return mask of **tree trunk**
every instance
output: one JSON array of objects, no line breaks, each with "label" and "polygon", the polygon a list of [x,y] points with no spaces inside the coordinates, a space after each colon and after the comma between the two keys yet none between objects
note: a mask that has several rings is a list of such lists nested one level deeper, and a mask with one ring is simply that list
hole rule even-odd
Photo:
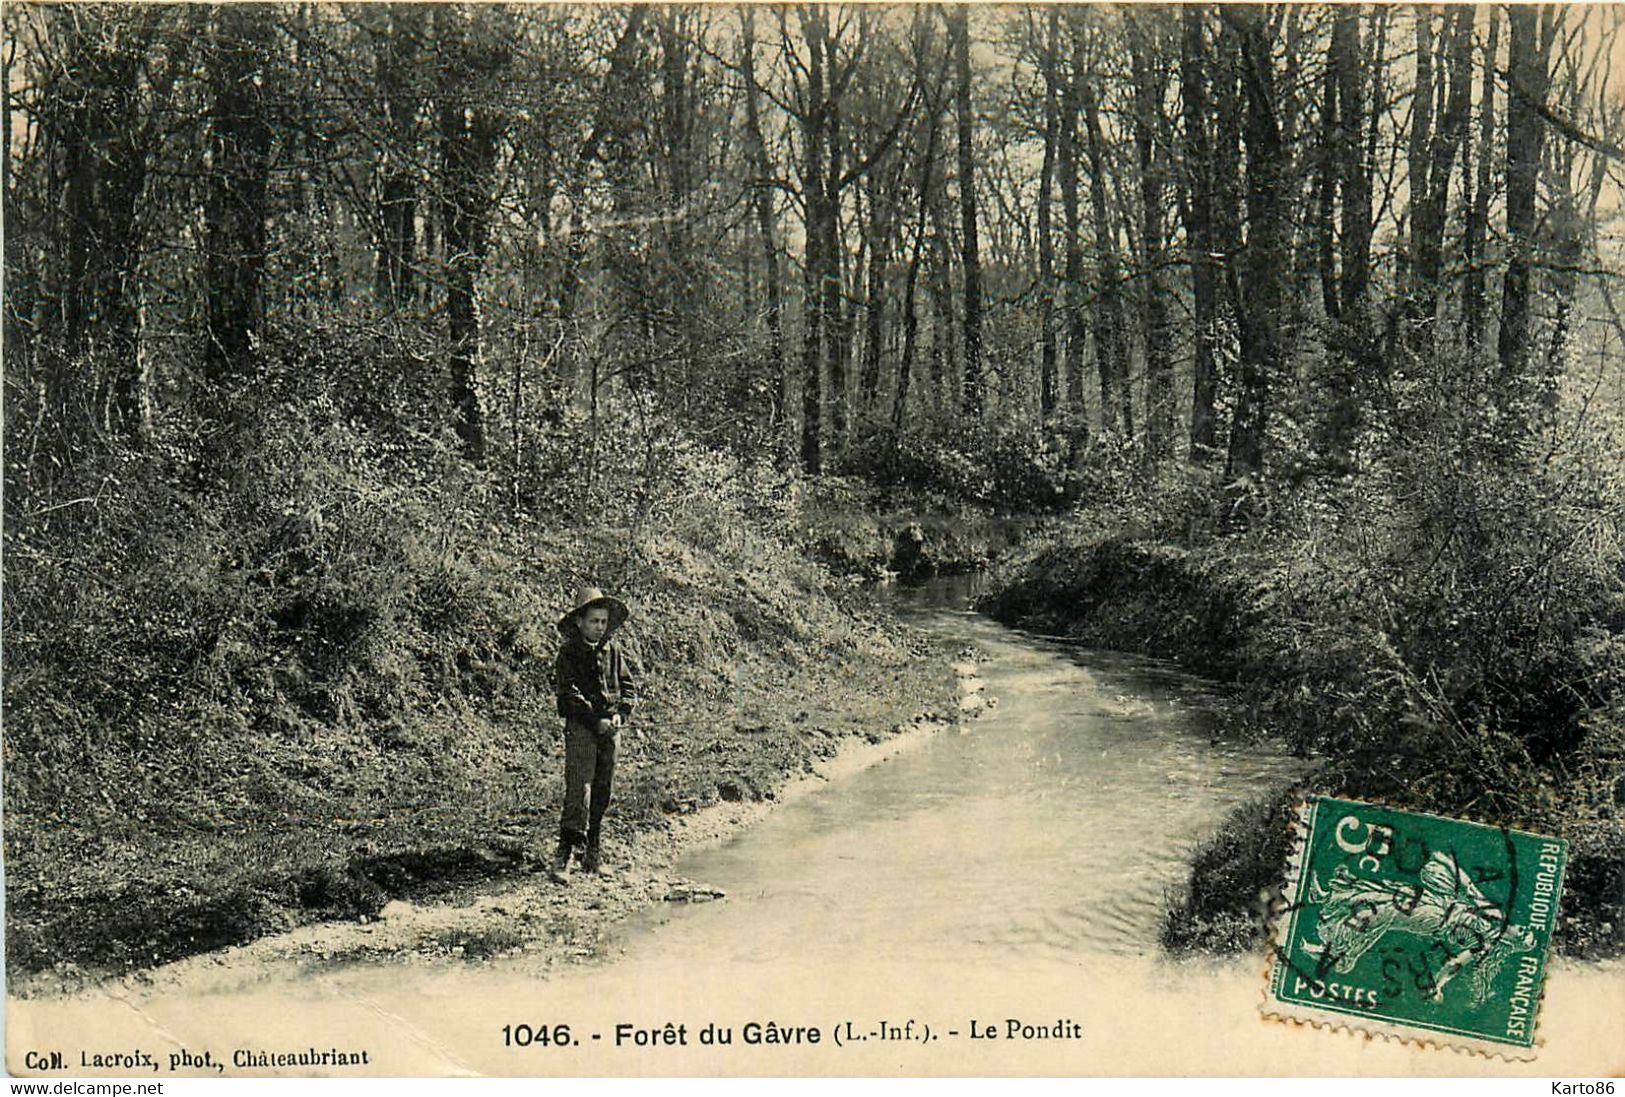
[{"label": "tree trunk", "polygon": [[[1318,447],[1330,471],[1350,470],[1360,417],[1362,384],[1374,354],[1367,302],[1372,234],[1370,166],[1367,162],[1365,66],[1361,55],[1360,8],[1352,4],[1338,7],[1334,20],[1327,62],[1328,94],[1335,104],[1335,122],[1321,170],[1328,193],[1333,183],[1341,196],[1338,273],[1325,290],[1328,314],[1334,321],[1334,336],[1328,349],[1328,390],[1316,429]],[[1330,212],[1328,208],[1325,248],[1331,252]],[[1334,261],[1327,255],[1322,261],[1328,269]]]},{"label": "tree trunk", "polygon": [[1418,215],[1428,192],[1428,154],[1433,116],[1433,58],[1432,7],[1419,3],[1412,8],[1415,39],[1415,69],[1407,157],[1407,178],[1409,185],[1409,234],[1406,247],[1399,255],[1400,284],[1411,297],[1417,292],[1415,261],[1421,242],[1419,236],[1424,218]]},{"label": "tree trunk", "polygon": [[[22,273],[27,262],[25,250],[19,246],[15,230],[0,241],[9,292],[6,300],[0,302],[0,313],[3,317],[3,334],[0,338],[0,346],[17,347],[23,336],[22,317],[27,314],[28,306],[19,303],[22,297],[32,301],[33,293],[18,294],[19,283],[26,281],[32,290],[32,278]],[[12,95],[0,96],[0,149],[0,214],[4,223],[16,225],[20,211],[14,179],[15,136],[12,131]],[[13,86],[14,52],[12,48],[0,48],[0,81],[7,90]]]},{"label": "tree trunk", "polygon": [[872,411],[878,395],[886,312],[886,287],[894,228],[893,203],[895,188],[877,181],[878,167],[872,167],[868,173],[867,196],[870,216],[868,238],[869,263],[866,281],[866,300],[864,357],[860,380],[861,406],[866,416]]},{"label": "tree trunk", "polygon": [[[1341,227],[1340,315],[1346,324],[1364,326],[1371,259],[1370,253],[1374,229],[1372,213],[1372,168],[1367,141],[1365,67],[1362,63],[1358,8],[1352,5],[1339,7],[1333,33],[1334,66],[1337,70],[1340,160],[1339,182],[1342,194]],[[1373,122],[1368,131],[1373,136],[1378,128]],[[1379,66],[1386,61],[1380,55],[1374,59]]]},{"label": "tree trunk", "polygon": [[[690,76],[696,65],[691,56],[693,11],[680,5],[658,7],[655,20],[660,48],[660,154],[666,215],[658,220],[662,238],[657,261],[676,285],[701,289],[703,276],[694,241],[696,169],[694,134],[698,124]],[[711,319],[702,293],[682,293],[656,306],[657,322],[653,325],[664,337],[652,356],[664,357],[677,375],[674,380],[685,415],[689,412],[696,392],[695,379]],[[637,371],[632,375],[643,382],[652,378],[650,371]]]},{"label": "tree trunk", "polygon": [[1060,34],[1058,8],[1052,5],[1049,10],[1046,43],[1043,53],[1043,76],[1045,91],[1043,120],[1044,140],[1037,213],[1040,319],[1040,418],[1047,423],[1055,411],[1058,400],[1055,313],[1054,255],[1051,206],[1058,136],[1057,67]]},{"label": "tree trunk", "polygon": [[1335,20],[1334,16],[1333,46],[1329,48],[1321,84],[1320,138],[1314,170],[1317,182],[1317,215],[1313,226],[1316,239],[1316,264],[1321,293],[1322,310],[1327,319],[1334,322],[1340,318],[1341,306],[1337,289],[1335,216],[1340,157],[1340,127],[1337,91],[1338,77]]},{"label": "tree trunk", "polygon": [[1289,232],[1285,216],[1289,179],[1280,130],[1275,115],[1276,92],[1271,47],[1264,14],[1249,5],[1227,5],[1223,16],[1238,32],[1246,108],[1245,114],[1247,241],[1242,261],[1239,320],[1241,349],[1239,391],[1231,429],[1227,474],[1236,479],[1262,471],[1272,380],[1279,373],[1283,351],[1282,324],[1286,314]]},{"label": "tree trunk", "polygon": [[449,393],[454,427],[468,459],[477,463],[484,461],[485,443],[483,416],[476,382],[481,339],[476,300],[476,286],[486,253],[499,123],[489,108],[471,104],[470,74],[478,70],[465,62],[466,28],[456,23],[459,13],[441,8],[440,40],[448,45],[454,59],[440,92],[439,123],[444,192],[441,211],[446,251],[446,308],[448,321],[450,378]]},{"label": "tree trunk", "polygon": [[826,238],[825,221],[834,214],[826,211],[826,158],[827,102],[824,89],[824,34],[822,25],[827,16],[821,9],[803,10],[801,17],[810,57],[807,81],[807,101],[803,112],[805,241],[802,371],[802,415],[801,458],[804,471],[816,475],[822,468],[823,370],[823,342],[826,319],[823,288]]},{"label": "tree trunk", "polygon": [[73,352],[79,352],[88,338],[95,293],[96,267],[101,255],[96,229],[96,161],[94,145],[99,135],[92,132],[92,111],[88,99],[91,93],[84,91],[80,102],[68,110],[68,121],[59,138],[65,177],[63,192],[67,231],[66,246],[66,271],[61,290],[64,341]]},{"label": "tree trunk", "polygon": [[408,78],[415,61],[421,26],[420,8],[407,6],[384,9],[385,26],[378,64],[378,83],[392,143],[384,153],[380,173],[380,231],[376,265],[376,296],[388,309],[410,306],[414,292],[413,277],[416,260],[416,190],[411,164],[417,149],[415,136],[418,99],[412,92]]},{"label": "tree trunk", "polygon": [[1158,462],[1171,452],[1174,423],[1173,369],[1168,340],[1167,306],[1162,271],[1166,259],[1163,220],[1164,188],[1163,168],[1154,146],[1161,128],[1165,74],[1156,55],[1156,43],[1145,23],[1137,17],[1131,21],[1129,38],[1135,93],[1133,126],[1140,184],[1142,273],[1141,307],[1146,369],[1146,456]]},{"label": "tree trunk", "polygon": [[904,336],[893,403],[892,424],[899,429],[904,426],[915,361],[917,356],[919,319],[916,304],[918,278],[926,244],[933,189],[933,179],[940,128],[941,102],[933,96],[928,99],[926,150],[921,161],[918,188],[918,203],[913,247],[905,282],[903,305]]},{"label": "tree trunk", "polygon": [[1220,267],[1224,274],[1223,292],[1232,325],[1239,328],[1241,302],[1234,292],[1239,284],[1235,276],[1235,266],[1242,252],[1242,121],[1245,109],[1235,28],[1221,20],[1215,42],[1214,59],[1210,84],[1214,92],[1213,114],[1215,119],[1214,225],[1217,250],[1222,257]]},{"label": "tree trunk", "polygon": [[140,230],[137,220],[137,206],[146,178],[145,151],[132,147],[120,159],[124,167],[103,183],[104,242],[108,263],[98,296],[98,311],[107,330],[112,374],[108,425],[128,438],[140,438],[148,431],[150,414],[140,354],[140,322],[135,287],[140,251]]},{"label": "tree trunk", "polygon": [[849,364],[851,356],[853,323],[843,307],[846,298],[843,243],[841,229],[843,150],[841,139],[841,109],[835,86],[836,53],[834,40],[828,35],[827,14],[823,20],[826,78],[829,88],[826,104],[826,177],[820,226],[824,236],[823,247],[822,309],[826,331],[830,419],[830,440],[837,453],[845,444],[848,436]]},{"label": "tree trunk", "polygon": [[1086,128],[1097,273],[1097,306],[1096,343],[1100,374],[1102,429],[1104,433],[1121,432],[1126,438],[1133,435],[1132,405],[1128,382],[1128,352],[1120,289],[1120,274],[1115,239],[1116,233],[1108,212],[1104,141],[1099,119],[1099,107],[1092,83],[1081,84],[1082,109]]},{"label": "tree trunk", "polygon": [[932,259],[931,289],[933,308],[933,337],[930,358],[930,376],[933,408],[939,413],[951,410],[957,406],[949,379],[955,375],[954,340],[954,312],[951,292],[952,266],[945,222],[947,217],[938,202],[943,200],[942,194],[934,194],[930,212],[933,227],[931,235]]},{"label": "tree trunk", "polygon": [[[1551,302],[1552,325],[1540,382],[1540,398],[1546,412],[1555,411],[1567,342],[1571,335],[1577,275],[1585,250],[1585,223],[1573,184],[1577,146],[1573,141],[1564,141],[1557,144],[1545,161],[1548,177],[1547,189],[1550,199],[1545,236],[1551,241],[1552,255],[1547,296]],[[1564,99],[1562,111],[1569,118],[1579,117],[1581,109],[1579,81],[1572,67],[1564,66],[1566,77],[1557,94]],[[1563,8],[1547,8],[1544,17],[1559,27],[1567,15]]]},{"label": "tree trunk", "polygon": [[839,371],[842,386],[834,395],[832,422],[837,430],[837,444],[843,451],[850,437],[853,401],[853,365],[856,355],[859,310],[862,304],[858,292],[847,292],[846,287],[859,285],[868,252],[869,240],[860,238],[857,255],[848,255],[844,245],[844,238],[838,238],[834,251],[839,260],[837,265],[840,293],[834,305],[834,312],[839,318],[834,353],[839,353],[841,364]]},{"label": "tree trunk", "polygon": [[1429,145],[1425,180],[1412,181],[1421,194],[1420,200],[1413,203],[1412,248],[1413,280],[1409,304],[1412,355],[1425,356],[1433,341],[1439,296],[1444,232],[1451,174],[1467,126],[1470,101],[1472,6],[1458,5],[1453,8],[1446,44],[1442,45],[1448,77],[1448,91]]},{"label": "tree trunk", "polygon": [[1190,460],[1204,464],[1217,445],[1215,402],[1217,383],[1216,337],[1217,309],[1213,229],[1213,176],[1216,170],[1209,141],[1209,113],[1203,9],[1193,4],[1181,7],[1181,91],[1184,126],[1184,147],[1188,197],[1185,207],[1188,252],[1192,268],[1194,325],[1193,372],[1193,401],[1190,434]]},{"label": "tree trunk", "polygon": [[918,277],[923,253],[926,228],[925,207],[926,201],[925,192],[922,186],[915,240],[906,274],[902,306],[904,331],[893,402],[891,420],[894,428],[901,429],[905,424],[914,363],[917,354],[918,318],[916,303]]},{"label": "tree trunk", "polygon": [[210,124],[211,171],[206,214],[205,277],[207,285],[205,375],[215,386],[245,373],[266,314],[263,287],[267,237],[267,186],[273,134],[264,102],[265,65],[272,48],[271,10],[252,5],[225,5],[217,9],[218,29],[209,76],[214,98]]},{"label": "tree trunk", "polygon": [[958,129],[958,187],[962,228],[961,259],[964,294],[964,362],[962,408],[966,417],[975,420],[981,417],[984,399],[982,369],[982,303],[973,140],[974,120],[972,110],[967,6],[959,5],[952,9],[950,27],[954,40],[957,73],[956,106]]},{"label": "tree trunk", "polygon": [[769,368],[772,378],[769,388],[769,421],[777,438],[786,417],[784,402],[786,382],[785,344],[783,330],[783,291],[774,222],[771,180],[773,173],[761,124],[759,106],[760,90],[755,73],[755,7],[746,5],[741,14],[744,35],[743,50],[747,120],[755,180],[751,188],[758,235],[764,258],[769,342]]},{"label": "tree trunk", "polygon": [[1065,248],[1064,271],[1066,328],[1067,332],[1065,362],[1068,403],[1078,424],[1086,424],[1086,390],[1084,374],[1084,352],[1088,335],[1084,306],[1080,208],[1078,191],[1079,167],[1077,132],[1080,75],[1075,57],[1074,70],[1062,87],[1057,154],[1065,229]]},{"label": "tree trunk", "polygon": [[1506,165],[1506,231],[1508,262],[1504,277],[1498,354],[1501,370],[1501,409],[1509,411],[1521,389],[1529,383],[1531,267],[1535,249],[1535,213],[1537,182],[1542,156],[1544,125],[1539,113],[1545,106],[1549,82],[1548,55],[1551,40],[1541,33],[1541,8],[1530,5],[1508,5],[1507,14],[1510,31],[1510,59]]},{"label": "tree trunk", "polygon": [[[145,428],[136,289],[141,236],[136,209],[146,181],[153,116],[163,109],[160,103],[144,114],[141,104],[142,61],[155,32],[162,9],[135,9],[136,15],[91,10],[92,15],[75,14],[75,29],[68,35],[68,52],[79,82],[72,92],[67,124],[58,136],[64,152],[68,274],[62,294],[67,348],[84,365],[94,367],[56,388],[54,405],[60,415],[69,391],[87,406],[88,419],[135,439]],[[148,76],[155,101],[168,95],[164,75]],[[105,24],[110,20],[120,21],[115,35]],[[111,375],[105,390],[102,367]],[[109,49],[108,36],[119,45]]]},{"label": "tree trunk", "polygon": [[1483,347],[1487,291],[1485,243],[1487,234],[1491,196],[1495,125],[1494,101],[1500,18],[1496,6],[1486,5],[1484,9],[1489,21],[1488,35],[1484,51],[1475,184],[1464,220],[1464,250],[1467,269],[1463,292],[1463,336],[1469,352],[1475,354]]}]

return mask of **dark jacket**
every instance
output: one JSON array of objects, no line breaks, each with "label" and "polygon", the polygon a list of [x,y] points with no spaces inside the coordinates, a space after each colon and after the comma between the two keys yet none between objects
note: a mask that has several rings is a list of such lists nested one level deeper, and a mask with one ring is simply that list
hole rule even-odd
[{"label": "dark jacket", "polygon": [[[555,670],[558,714],[562,717],[589,723],[619,715],[626,717],[630,715],[638,698],[637,687],[638,671],[634,662],[617,641],[608,637],[595,649],[576,632],[566,639],[557,656]],[[612,703],[608,697],[618,693],[619,701]]]}]

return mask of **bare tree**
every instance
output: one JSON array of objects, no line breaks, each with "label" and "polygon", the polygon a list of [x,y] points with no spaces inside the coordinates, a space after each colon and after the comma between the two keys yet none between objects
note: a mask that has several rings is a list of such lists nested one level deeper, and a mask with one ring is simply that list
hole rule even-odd
[{"label": "bare tree", "polygon": [[269,169],[275,135],[269,110],[267,80],[275,28],[269,10],[252,6],[227,5],[216,10],[207,72],[212,94],[210,149],[212,172],[205,219],[205,278],[207,289],[205,368],[211,381],[220,382],[245,373],[265,318],[264,276],[266,263]]},{"label": "bare tree", "polygon": [[1510,406],[1519,391],[1531,381],[1528,376],[1531,345],[1531,277],[1535,248],[1535,203],[1545,130],[1541,114],[1545,106],[1550,77],[1549,54],[1557,29],[1552,7],[1512,5],[1507,8],[1510,51],[1508,92],[1506,167],[1506,211],[1507,267],[1504,275],[1498,353],[1501,369],[1500,393],[1503,407]]},{"label": "bare tree", "polygon": [[1154,461],[1162,459],[1172,450],[1175,414],[1169,320],[1163,270],[1166,263],[1163,212],[1165,200],[1165,168],[1157,147],[1166,143],[1162,103],[1167,76],[1159,37],[1160,15],[1133,15],[1126,18],[1134,87],[1133,126],[1140,195],[1140,298],[1146,377],[1146,455]]},{"label": "bare tree", "polygon": [[974,122],[969,54],[968,9],[964,4],[951,9],[949,23],[956,59],[956,98],[958,169],[957,179],[961,219],[961,260],[964,300],[963,329],[964,362],[962,408],[966,418],[980,418],[983,404],[982,349],[982,306],[981,267],[979,258],[974,146],[973,142]]},{"label": "bare tree", "polygon": [[1227,473],[1235,478],[1262,471],[1272,380],[1279,374],[1283,348],[1289,231],[1286,222],[1287,171],[1281,133],[1275,112],[1276,88],[1271,33],[1266,13],[1246,5],[1227,5],[1222,15],[1235,30],[1245,93],[1245,113],[1247,244],[1237,292],[1241,358],[1238,397],[1231,426]]},{"label": "bare tree", "polygon": [[1204,11],[1194,4],[1181,7],[1180,81],[1184,129],[1183,138],[1184,178],[1187,196],[1183,206],[1192,283],[1193,329],[1193,396],[1190,429],[1191,461],[1202,462],[1217,446],[1215,403],[1217,383],[1217,276],[1213,219],[1213,179],[1216,169],[1212,149],[1209,114],[1211,107]]},{"label": "bare tree", "polygon": [[1102,431],[1132,437],[1134,430],[1129,375],[1127,334],[1122,305],[1122,276],[1117,247],[1117,229],[1108,207],[1109,186],[1106,143],[1102,130],[1100,104],[1094,80],[1081,77],[1081,65],[1074,74],[1080,85],[1080,102],[1087,138],[1096,273],[1095,292],[1097,319],[1095,333],[1100,378]]}]

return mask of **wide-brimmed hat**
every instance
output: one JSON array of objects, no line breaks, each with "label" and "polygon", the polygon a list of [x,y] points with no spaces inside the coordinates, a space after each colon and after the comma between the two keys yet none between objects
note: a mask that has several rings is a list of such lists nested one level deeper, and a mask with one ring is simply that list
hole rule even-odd
[{"label": "wide-brimmed hat", "polygon": [[610,636],[629,618],[629,609],[620,599],[607,595],[599,587],[584,585],[577,588],[573,608],[560,619],[557,626],[561,633],[570,634],[574,628],[574,622],[577,615],[590,608],[601,605],[609,609],[610,616],[605,638]]}]

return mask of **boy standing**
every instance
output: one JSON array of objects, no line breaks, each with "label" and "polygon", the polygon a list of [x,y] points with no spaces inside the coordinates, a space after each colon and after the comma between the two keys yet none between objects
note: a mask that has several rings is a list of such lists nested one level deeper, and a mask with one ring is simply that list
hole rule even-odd
[{"label": "boy standing", "polygon": [[574,850],[582,847],[581,868],[592,875],[600,871],[601,822],[610,797],[619,734],[637,701],[635,673],[630,659],[612,636],[630,615],[626,604],[595,587],[583,586],[576,592],[575,607],[557,623],[564,640],[554,665],[558,712],[565,720],[565,789],[558,845],[550,874],[558,882],[567,882]]}]

